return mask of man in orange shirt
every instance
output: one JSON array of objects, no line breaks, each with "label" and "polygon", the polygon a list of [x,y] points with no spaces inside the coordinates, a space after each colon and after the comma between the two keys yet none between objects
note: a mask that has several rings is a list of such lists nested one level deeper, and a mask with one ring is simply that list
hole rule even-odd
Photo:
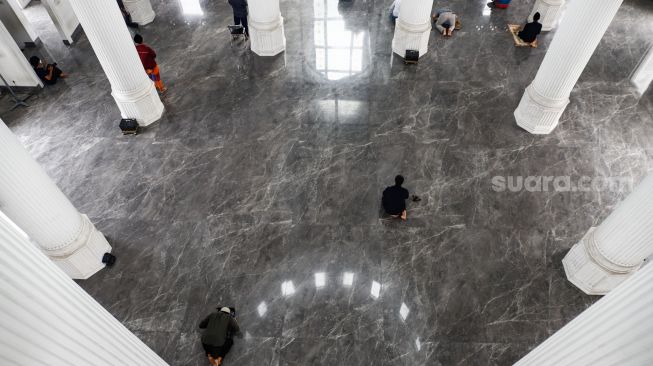
[{"label": "man in orange shirt", "polygon": [[154,50],[148,46],[143,43],[143,37],[139,34],[134,35],[134,40],[138,54],[144,67],[146,72],[154,82],[157,89],[159,93],[163,93],[167,90],[164,86],[161,80],[160,75],[159,67],[156,61],[156,54]]}]

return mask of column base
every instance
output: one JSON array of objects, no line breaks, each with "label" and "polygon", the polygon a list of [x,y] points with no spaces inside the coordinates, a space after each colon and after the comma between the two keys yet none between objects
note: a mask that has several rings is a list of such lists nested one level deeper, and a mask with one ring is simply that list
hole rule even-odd
[{"label": "column base", "polygon": [[123,0],[124,5],[127,10],[131,15],[132,21],[140,25],[145,25],[150,23],[154,20],[156,15],[151,5],[150,0]]},{"label": "column base", "polygon": [[52,250],[43,250],[48,257],[62,270],[73,279],[87,279],[106,266],[102,261],[104,253],[111,252],[112,248],[102,233],[97,230],[86,215],[81,214],[82,222],[80,231],[73,242],[63,248]]},{"label": "column base", "polygon": [[537,12],[539,12],[541,16],[540,21],[542,25],[542,31],[550,31],[556,26],[558,22],[558,18],[565,3],[565,0],[536,0],[534,7],[528,19],[532,21],[533,15]]},{"label": "column base", "polygon": [[580,241],[572,247],[562,261],[566,275],[569,281],[585,293],[589,295],[605,295],[621,283],[639,269],[640,265],[632,267],[624,267],[611,262],[601,254],[596,245],[593,233],[596,228],[592,227]]},{"label": "column base", "polygon": [[398,18],[396,21],[394,35],[392,42],[392,51],[404,59],[406,50],[418,50],[420,57],[427,53],[428,47],[428,43],[431,31],[431,24],[430,19],[426,23],[418,24],[413,24],[405,22]]},{"label": "column base", "polygon": [[286,41],[283,22],[283,17],[279,15],[279,18],[270,22],[261,22],[250,19],[249,26],[251,49],[253,52],[260,56],[274,56],[284,51],[286,47]]},{"label": "column base", "polygon": [[526,89],[519,104],[514,113],[515,118],[518,126],[533,134],[547,134],[553,131],[557,125],[560,118],[566,107],[569,102],[568,98],[559,100],[548,98],[537,92],[531,83]]},{"label": "column base", "polygon": [[153,82],[148,78],[146,83],[139,90],[132,92],[112,91],[112,94],[121,112],[122,118],[136,118],[140,126],[147,126],[160,119],[164,111],[164,107],[159,97]]}]

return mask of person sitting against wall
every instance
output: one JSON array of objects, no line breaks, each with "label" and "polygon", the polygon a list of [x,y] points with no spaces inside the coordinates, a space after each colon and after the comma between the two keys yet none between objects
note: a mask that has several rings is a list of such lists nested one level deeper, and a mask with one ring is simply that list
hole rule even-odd
[{"label": "person sitting against wall", "polygon": [[31,56],[29,61],[35,72],[44,84],[49,85],[55,85],[59,78],[64,78],[68,76],[62,71],[58,68],[56,63],[52,64],[44,64],[38,56]]}]

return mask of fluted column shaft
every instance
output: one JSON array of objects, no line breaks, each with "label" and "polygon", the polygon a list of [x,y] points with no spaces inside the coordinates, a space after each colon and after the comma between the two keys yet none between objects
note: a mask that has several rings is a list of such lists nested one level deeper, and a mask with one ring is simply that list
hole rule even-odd
[{"label": "fluted column shaft", "polygon": [[653,173],[649,173],[631,194],[615,208],[613,212],[597,228],[591,228],[579,243],[575,244],[562,261],[569,280],[586,293],[596,295],[606,294],[639,269],[643,261],[653,253]]},{"label": "fluted column shaft", "polygon": [[279,0],[249,0],[249,20],[248,18],[250,32],[251,46],[252,51],[260,56],[274,56],[284,51],[286,46],[283,18],[280,13]]},{"label": "fluted column shaft", "polygon": [[0,120],[0,158],[0,210],[39,244],[40,248],[71,277],[79,279],[87,278],[104,267],[102,260],[103,253],[111,251],[111,247],[103,236],[84,215],[80,214],[66,197],[25,149],[4,123]]},{"label": "fluted column shaft", "polygon": [[50,261],[26,239],[11,228],[7,222],[0,218],[0,363],[8,365],[38,365],[61,366],[81,365],[98,366],[132,365],[153,366],[163,366],[167,364],[120,323]]},{"label": "fluted column shaft", "polygon": [[150,0],[122,0],[125,7],[130,14],[133,22],[137,23],[140,25],[145,25],[151,23],[155,18],[155,13],[152,7]]},{"label": "fluted column shaft", "polygon": [[653,312],[653,265],[648,265],[582,313],[516,363],[515,366],[609,366],[613,365],[630,366],[641,366],[653,364]]},{"label": "fluted column shaft", "polygon": [[529,21],[532,21],[533,17],[535,13],[539,12],[541,17],[540,22],[542,25],[542,31],[550,31],[557,25],[561,10],[565,3],[565,0],[536,0],[533,8],[529,16]]},{"label": "fluted column shaft", "polygon": [[551,132],[556,126],[569,101],[569,96],[573,88],[619,8],[623,0],[594,0],[592,1],[573,1],[568,5],[565,17],[566,21],[561,22],[534,80],[527,88],[514,115],[519,126],[534,134],[546,134]]},{"label": "fluted column shaft", "polygon": [[392,51],[402,57],[405,57],[406,50],[418,50],[421,58],[428,50],[428,42],[431,30],[431,12],[433,4],[433,0],[403,0],[400,5],[399,16],[395,24],[395,30],[392,42]]},{"label": "fluted column shaft", "polygon": [[146,74],[116,2],[104,0],[69,0],[76,14],[112,87],[112,94],[121,112],[122,118],[136,118],[141,125],[149,125],[160,118],[164,109],[153,83]]}]

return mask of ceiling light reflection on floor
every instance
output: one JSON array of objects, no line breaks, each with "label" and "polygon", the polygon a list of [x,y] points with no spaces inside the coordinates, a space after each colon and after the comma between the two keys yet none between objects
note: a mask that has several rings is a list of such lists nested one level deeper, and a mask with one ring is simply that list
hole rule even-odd
[{"label": "ceiling light reflection on floor", "polygon": [[350,272],[345,272],[343,275],[343,285],[348,287],[353,285],[354,278],[354,274]]},{"label": "ceiling light reflection on floor", "polygon": [[316,288],[320,288],[325,286],[326,284],[326,274],[323,272],[318,272],[320,273],[315,273],[315,284]]},{"label": "ceiling light reflection on floor", "polygon": [[282,283],[282,295],[285,296],[289,296],[295,293],[295,289],[294,285],[292,281],[286,281]]},{"label": "ceiling light reflection on floor", "polygon": [[199,0],[180,0],[180,2],[182,7],[182,11],[184,15],[202,15],[204,14],[199,2]]},{"label": "ceiling light reflection on floor", "polygon": [[380,295],[380,291],[381,287],[380,283],[379,283],[375,281],[372,282],[371,291],[371,296],[375,298],[376,299],[378,299]]},{"label": "ceiling light reflection on floor", "polygon": [[419,337],[415,340],[415,343],[417,351],[420,351],[421,349],[421,343]]},{"label": "ceiling light reflection on floor", "polygon": [[267,311],[267,306],[265,302],[262,302],[258,305],[257,310],[257,311],[260,317],[263,317]]},{"label": "ceiling light reflection on floor", "polygon": [[401,318],[405,321],[408,315],[410,310],[409,309],[406,305],[405,303],[402,303],[399,311]]}]

